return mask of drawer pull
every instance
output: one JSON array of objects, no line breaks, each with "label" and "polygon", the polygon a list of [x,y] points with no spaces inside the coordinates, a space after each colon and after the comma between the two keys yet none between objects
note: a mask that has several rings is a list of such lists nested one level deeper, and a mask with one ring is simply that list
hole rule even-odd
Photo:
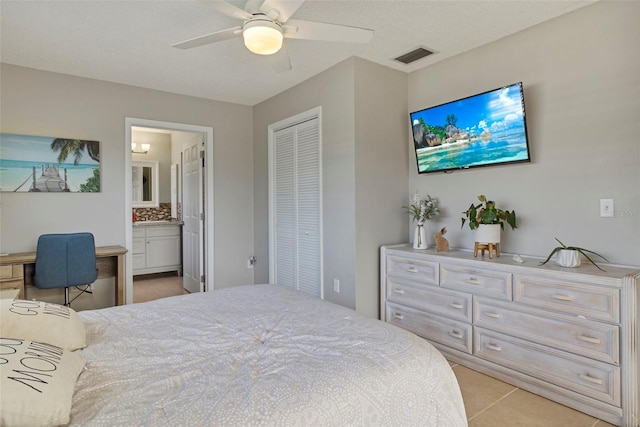
[{"label": "drawer pull", "polygon": [[490,312],[485,312],[485,314],[487,317],[496,318],[496,319],[500,318],[500,315],[498,313]]},{"label": "drawer pull", "polygon": [[479,285],[480,283],[480,282],[477,278],[473,277],[469,277],[471,278],[467,279],[467,283],[475,285]]},{"label": "drawer pull", "polygon": [[499,346],[494,344],[488,343],[484,345],[488,348],[488,349],[496,351],[502,351],[502,348]]},{"label": "drawer pull", "polygon": [[400,313],[397,312],[393,314],[393,317],[396,319],[401,320],[405,317]]},{"label": "drawer pull", "polygon": [[561,294],[555,294],[551,297],[557,300],[564,301],[573,301],[574,298],[573,297]]},{"label": "drawer pull", "polygon": [[460,332],[456,331],[450,331],[449,334],[450,336],[458,339],[462,339],[463,337],[463,336]]},{"label": "drawer pull", "polygon": [[465,307],[461,304],[457,303],[451,303],[450,306],[451,308],[458,309],[462,309]]},{"label": "drawer pull", "polygon": [[395,289],[394,287],[393,291],[394,293],[401,294],[405,294],[405,291],[401,289]]},{"label": "drawer pull", "polygon": [[409,266],[411,267],[408,267],[407,271],[411,273],[417,273],[418,271],[417,267],[413,266]]},{"label": "drawer pull", "polygon": [[579,374],[579,377],[584,380],[588,381],[595,384],[602,385],[603,383],[604,382],[600,379],[592,377],[587,374]]},{"label": "drawer pull", "polygon": [[600,344],[601,342],[601,340],[597,338],[587,336],[583,335],[578,335],[578,339],[579,339],[586,342],[594,344]]}]

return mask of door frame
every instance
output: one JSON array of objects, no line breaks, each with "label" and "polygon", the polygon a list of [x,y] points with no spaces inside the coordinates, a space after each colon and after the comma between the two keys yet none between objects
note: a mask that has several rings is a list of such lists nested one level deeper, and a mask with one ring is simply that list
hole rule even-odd
[{"label": "door frame", "polygon": [[125,168],[124,191],[125,202],[124,207],[126,256],[125,271],[126,305],[133,302],[132,238],[132,194],[131,181],[132,177],[131,164],[132,160],[131,153],[131,129],[135,126],[162,129],[172,131],[194,132],[205,134],[205,168],[207,197],[205,206],[204,239],[204,250],[207,257],[204,261],[205,291],[213,290],[214,254],[214,190],[213,131],[212,127],[185,124],[145,119],[130,117],[125,117],[125,149],[124,162]]}]

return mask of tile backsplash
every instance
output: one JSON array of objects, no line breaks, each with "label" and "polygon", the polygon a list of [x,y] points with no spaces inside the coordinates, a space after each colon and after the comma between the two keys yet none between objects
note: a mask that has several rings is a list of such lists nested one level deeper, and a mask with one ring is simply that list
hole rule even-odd
[{"label": "tile backsplash", "polygon": [[134,208],[133,211],[137,217],[137,221],[162,221],[171,220],[171,203],[160,203],[158,208]]}]

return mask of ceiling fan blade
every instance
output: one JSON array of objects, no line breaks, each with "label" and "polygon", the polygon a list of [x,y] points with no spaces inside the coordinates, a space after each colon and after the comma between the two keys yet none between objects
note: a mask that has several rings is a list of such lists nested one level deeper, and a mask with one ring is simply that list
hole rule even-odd
[{"label": "ceiling fan blade", "polygon": [[[261,7],[260,6],[260,11],[264,13],[268,16],[280,22],[286,22],[298,9],[304,2],[304,0],[265,0]],[[276,16],[270,15],[270,12],[275,9],[279,12]]]},{"label": "ceiling fan blade", "polygon": [[292,69],[290,58],[289,54],[284,45],[283,45],[281,49],[276,53],[265,58],[270,64],[273,69],[278,73],[286,72]]},{"label": "ceiling fan blade", "polygon": [[247,0],[246,4],[245,2],[244,10],[250,13],[258,13],[260,12],[260,8],[264,0]]},{"label": "ceiling fan blade", "polygon": [[211,7],[217,11],[221,13],[238,19],[247,20],[252,18],[254,16],[252,14],[246,11],[224,1],[218,0],[198,0],[199,2]]},{"label": "ceiling fan blade", "polygon": [[188,49],[205,45],[210,44],[229,39],[236,37],[242,34],[242,26],[239,26],[212,33],[194,38],[181,42],[172,45],[172,47],[182,49]]},{"label": "ceiling fan blade", "polygon": [[289,20],[284,27],[285,32],[284,35],[287,38],[327,41],[361,43],[366,43],[370,41],[374,34],[374,30],[356,27],[299,20]]}]

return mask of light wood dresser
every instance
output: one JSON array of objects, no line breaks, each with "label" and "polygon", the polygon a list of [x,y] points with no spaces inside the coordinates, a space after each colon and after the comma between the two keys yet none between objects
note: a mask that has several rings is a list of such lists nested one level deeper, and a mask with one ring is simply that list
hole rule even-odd
[{"label": "light wood dresser", "polygon": [[512,255],[504,254],[497,258],[475,257],[471,251],[454,251],[439,254],[432,249],[415,251],[409,244],[381,247],[381,316],[383,320],[413,332],[427,339],[451,360],[616,425],[637,427],[639,423],[640,399],[639,343],[640,269],[603,265],[604,272],[587,263],[577,268],[563,268],[551,263],[539,267],[540,259],[525,258],[523,263],[514,262]]}]

